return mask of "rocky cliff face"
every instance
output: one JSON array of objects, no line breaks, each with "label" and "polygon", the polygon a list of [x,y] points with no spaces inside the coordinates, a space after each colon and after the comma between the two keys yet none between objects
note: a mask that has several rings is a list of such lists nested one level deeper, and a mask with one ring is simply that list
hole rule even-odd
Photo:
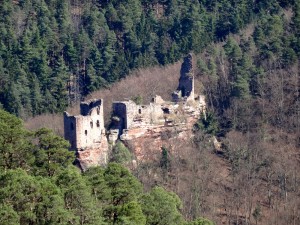
[{"label": "rocky cliff face", "polygon": [[124,144],[129,147],[135,157],[138,164],[142,163],[147,161],[158,160],[161,155],[162,147],[166,147],[171,153],[177,142],[189,141],[193,137],[193,133],[192,131],[193,127],[200,115],[198,114],[190,115],[186,114],[185,121],[181,123],[177,124],[170,124],[166,123],[163,125],[155,125],[146,127],[136,128],[128,130],[120,137]]},{"label": "rocky cliff face", "polygon": [[[122,140],[126,146],[130,148],[136,159],[137,163],[141,163],[147,161],[158,160],[161,154],[162,147],[167,147],[169,151],[173,151],[173,147],[171,143],[175,140],[178,141],[188,141],[192,136],[191,130],[184,126],[178,127],[164,127],[156,127],[152,129],[142,130],[138,128],[130,131]],[[143,133],[143,135],[139,134]]]},{"label": "rocky cliff face", "polygon": [[101,139],[102,139],[101,143],[94,147],[87,148],[83,150],[77,150],[76,153],[76,165],[77,165],[84,171],[88,168],[94,166],[104,165],[108,163],[109,145],[107,139],[107,137],[103,134]]}]

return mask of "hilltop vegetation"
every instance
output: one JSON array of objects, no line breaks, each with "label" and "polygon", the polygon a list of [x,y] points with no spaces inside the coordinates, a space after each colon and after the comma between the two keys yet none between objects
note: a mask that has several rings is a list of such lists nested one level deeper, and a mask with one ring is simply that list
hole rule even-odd
[{"label": "hilltop vegetation", "polygon": [[51,224],[73,224],[106,225],[110,224],[163,225],[214,225],[211,221],[201,218],[190,222],[186,222],[180,212],[182,204],[178,196],[172,192],[167,191],[161,187],[155,187],[145,193],[140,182],[124,167],[116,163],[111,163],[105,168],[92,168],[82,174],[73,164],[74,154],[68,151],[68,142],[57,136],[51,131],[44,128],[32,133],[24,129],[21,120],[0,109],[0,221],[0,225],[30,224],[34,225]]},{"label": "hilltop vegetation", "polygon": [[[60,112],[73,102],[77,101],[87,94],[118,80],[126,76],[131,69],[175,62],[190,51],[197,53],[201,52],[208,44],[225,39],[229,33],[235,33],[246,27],[246,25],[266,15],[272,17],[281,13],[283,8],[298,7],[294,1],[275,0],[269,1],[255,1],[249,0],[235,1],[231,0],[217,1],[195,1],[167,0],[148,1],[144,0],[116,1],[96,1],[92,0],[84,1],[67,0],[63,1],[53,0],[20,0],[12,1],[6,0],[1,2],[0,11],[0,81],[1,85],[0,102],[3,108],[12,113],[23,118],[47,112]],[[287,40],[283,45],[291,48],[284,54],[289,56],[286,60],[290,63],[294,60],[299,44],[299,40],[295,37]],[[271,48],[277,51],[280,44],[275,39]],[[268,22],[281,25],[280,16]],[[257,30],[258,38],[262,38],[263,30]],[[299,26],[298,22],[299,18],[295,17],[295,27]],[[275,30],[275,35],[283,35]]]},{"label": "hilltop vegetation", "polygon": [[[300,196],[299,152],[300,142],[300,83],[299,79],[300,29],[300,2],[296,0],[260,0],[184,1],[180,0],[84,1],[27,0],[11,1],[5,0],[0,7],[0,104],[4,109],[20,117],[25,118],[47,112],[59,112],[90,93],[95,97],[109,96],[109,102],[117,96],[121,98],[138,96],[149,97],[157,87],[163,87],[162,94],[169,95],[167,86],[156,86],[142,93],[142,87],[149,84],[144,76],[110,86],[114,82],[124,77],[134,69],[147,67],[151,69],[153,65],[164,65],[175,62],[191,50],[197,55],[196,79],[201,82],[208,106],[207,119],[201,119],[195,126],[194,135],[189,142],[176,142],[164,147],[160,161],[138,165],[133,172],[147,190],[158,184],[176,192],[184,203],[181,211],[185,218],[193,220],[200,216],[211,218],[218,224],[299,224]],[[34,221],[39,213],[52,214],[63,221],[70,219],[92,221],[112,223],[111,210],[119,210],[123,218],[115,218],[124,224],[139,220],[157,224],[158,212],[149,212],[152,208],[166,210],[160,200],[172,202],[172,211],[170,220],[183,218],[178,213],[179,200],[158,187],[147,193],[127,187],[136,194],[128,201],[122,202],[122,207],[114,205],[106,175],[109,167],[124,172],[134,184],[141,185],[123,167],[113,164],[106,169],[96,169],[81,175],[69,164],[73,159],[65,150],[54,156],[55,163],[47,164],[47,142],[56,140],[55,149],[65,149],[68,145],[50,131],[40,130],[34,136],[20,127],[10,132],[11,127],[1,124],[0,130],[3,134],[1,141],[1,187],[14,193],[23,187],[12,189],[19,177],[31,181],[30,187],[34,187],[46,196],[54,195],[50,190],[56,190],[57,208],[47,205],[47,212],[41,211],[43,204],[49,204],[47,197],[33,196],[25,203],[12,200],[14,196],[1,194],[0,214],[12,221],[22,218],[26,221]],[[214,135],[222,144],[221,149],[217,151],[212,144]],[[73,196],[80,204],[65,201],[65,195]],[[75,179],[80,187],[69,185],[70,179]],[[12,143],[3,142],[11,132],[16,136],[9,137]],[[113,88],[96,93],[93,91],[109,86]],[[88,202],[82,202],[80,196],[86,196]],[[82,209],[87,209],[88,215],[81,215]],[[48,122],[46,117],[40,117],[44,124]],[[97,179],[101,179],[100,186],[95,187]],[[195,220],[192,225],[203,223]],[[161,81],[155,76],[154,83]],[[134,214],[126,213],[133,208]],[[59,176],[63,183],[57,182]]]},{"label": "hilltop vegetation", "polygon": [[[209,108],[207,118],[201,118],[195,126],[195,135],[189,143],[173,142],[165,149],[171,149],[176,146],[174,151],[168,151],[168,169],[159,168],[159,163],[143,165],[135,171],[144,184],[150,186],[156,183],[162,183],[166,186],[173,188],[187,206],[184,210],[184,215],[192,217],[199,214],[208,216],[219,224],[298,224],[300,220],[298,213],[300,206],[299,177],[300,117],[299,34],[299,0],[290,8],[280,8],[263,11],[257,14],[254,22],[236,34],[230,34],[222,41],[210,44],[198,55],[196,76],[203,84],[204,91]],[[220,142],[222,148],[216,149],[213,145],[215,135]],[[269,7],[274,4],[270,2]]]}]

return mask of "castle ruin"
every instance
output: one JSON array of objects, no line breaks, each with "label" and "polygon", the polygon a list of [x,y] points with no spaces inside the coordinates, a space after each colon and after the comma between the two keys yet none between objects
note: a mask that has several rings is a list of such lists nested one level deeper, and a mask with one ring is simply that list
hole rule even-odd
[{"label": "castle ruin", "polygon": [[179,84],[177,89],[172,95],[173,101],[176,102],[184,100],[185,101],[194,101],[195,97],[194,90],[194,74],[192,62],[192,55],[190,54],[186,57],[185,57],[182,65],[180,73],[181,75],[179,80]]},{"label": "castle ruin", "polygon": [[[205,115],[205,98],[201,95],[196,96],[194,92],[194,77],[192,61],[192,56],[190,53],[184,60],[181,68],[178,89],[172,94],[173,102],[164,101],[160,96],[155,96],[149,105],[139,105],[132,101],[125,101],[113,102],[112,122],[110,131],[106,131],[104,127],[103,108],[103,100],[93,100],[86,102],[82,102],[80,106],[80,115],[72,116],[65,112],[64,115],[64,124],[65,138],[71,142],[71,149],[76,151],[78,160],[80,165],[84,169],[92,165],[102,165],[107,163],[109,147],[108,143],[113,145],[118,139],[126,143],[135,142],[133,146],[140,142],[139,138],[155,136],[159,138],[155,142],[159,148],[162,142],[158,140],[163,132],[175,128],[182,131],[191,130],[193,125],[203,112]],[[138,147],[133,150],[137,158],[143,154],[144,149]]]},{"label": "castle ruin", "polygon": [[80,103],[80,115],[73,116],[66,112],[64,112],[64,129],[65,139],[70,141],[71,146],[71,150],[75,150],[79,161],[80,159],[81,152],[91,151],[101,151],[101,155],[96,162],[90,164],[106,164],[107,160],[108,145],[104,127],[103,106],[103,102],[102,98],[97,100],[92,100]]}]

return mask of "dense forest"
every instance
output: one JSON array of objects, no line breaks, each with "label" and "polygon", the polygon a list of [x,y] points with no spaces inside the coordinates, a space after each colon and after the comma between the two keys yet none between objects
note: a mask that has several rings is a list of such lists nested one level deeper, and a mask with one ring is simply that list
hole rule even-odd
[{"label": "dense forest", "polygon": [[[81,174],[72,165],[73,155],[66,151],[68,144],[49,130],[43,129],[32,132],[26,131],[16,117],[1,111],[0,130],[0,224],[17,224],[21,221],[25,224],[55,224],[59,223],[88,224],[135,224],[171,224],[212,224],[212,222],[197,217],[204,216],[219,224],[237,225],[264,224],[270,225],[289,224],[295,225],[300,223],[300,162],[300,61],[300,0],[212,0],[127,0],[122,1],[96,0],[77,1],[39,0],[3,0],[0,6],[0,108],[24,119],[47,112],[59,112],[97,90],[109,87],[115,82],[125,77],[134,69],[170,64],[179,60],[189,52],[195,52],[197,67],[194,72],[208,103],[208,114],[194,125],[194,135],[189,142],[176,142],[164,147],[159,160],[149,163],[140,164],[130,172],[121,165],[113,163],[104,168],[94,168]],[[133,81],[130,86],[131,91],[145,99],[150,94],[142,92]],[[121,163],[120,158],[132,159],[124,148],[125,154],[115,151],[112,160]],[[216,149],[212,144],[215,137],[220,143],[222,148]],[[173,190],[180,198],[183,205],[175,194],[165,190]],[[129,89],[123,81],[124,90]],[[193,222],[184,222],[184,218]],[[160,74],[163,81],[165,74]]]},{"label": "dense forest", "polygon": [[[199,54],[210,43],[225,40],[229,33],[236,33],[250,24],[264,18],[264,21],[257,25],[255,40],[265,51],[262,57],[271,57],[270,53],[278,53],[282,59],[278,66],[294,63],[299,47],[299,39],[296,35],[299,31],[299,14],[295,14],[293,31],[291,36],[286,36],[281,32],[283,23],[281,16],[283,9],[289,9],[293,7],[295,12],[299,11],[299,4],[293,1],[279,0],[261,1],[243,0],[239,1],[229,0],[218,1],[194,0],[158,0],[154,1],[140,0],[115,1],[89,0],[84,1],[70,0],[61,1],[53,0],[20,0],[12,1],[6,0],[1,2],[0,9],[0,99],[1,107],[18,116],[25,118],[47,112],[61,112],[68,106],[95,90],[104,87],[126,76],[130,70],[159,64],[163,65],[177,61],[185,54],[191,51]],[[271,43],[264,43],[265,32],[273,32],[275,36]],[[269,30],[264,30],[264,25],[275,26]]]},{"label": "dense forest", "polygon": [[190,222],[186,222],[180,212],[182,205],[181,201],[175,193],[166,191],[163,187],[155,187],[146,192],[140,182],[122,165],[112,162],[104,169],[99,167],[90,169],[83,173],[71,163],[74,161],[74,154],[68,150],[69,143],[62,138],[56,135],[50,130],[43,128],[35,132],[30,132],[25,129],[20,119],[0,109],[0,225],[28,224],[35,225],[58,224],[99,225],[103,224],[154,225],[213,225],[212,221],[202,218],[198,218]]}]

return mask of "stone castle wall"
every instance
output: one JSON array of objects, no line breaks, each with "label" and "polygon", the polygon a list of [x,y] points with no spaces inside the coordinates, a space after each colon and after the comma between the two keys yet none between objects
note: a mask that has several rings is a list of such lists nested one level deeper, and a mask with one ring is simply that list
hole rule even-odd
[{"label": "stone castle wall", "polygon": [[80,104],[80,115],[73,116],[65,112],[64,117],[65,138],[71,142],[71,149],[76,150],[77,160],[83,170],[90,166],[105,164],[107,161],[109,148],[108,139],[112,146],[118,139],[122,140],[125,144],[131,143],[132,149],[137,159],[142,158],[143,155],[147,155],[147,148],[140,143],[149,143],[156,144],[152,147],[160,152],[160,148],[155,148],[162,145],[166,133],[172,132],[187,137],[191,134],[185,133],[192,130],[193,123],[199,118],[201,113],[205,111],[205,97],[200,95],[195,98],[194,89],[194,81],[192,61],[192,56],[188,55],[184,60],[180,73],[181,73],[177,90],[172,94],[173,98],[173,102],[166,102],[159,96],[155,96],[149,105],[139,105],[130,100],[128,101],[114,102],[111,128],[109,132],[105,132],[103,113],[103,99],[87,101]]},{"label": "stone castle wall", "polygon": [[129,101],[119,102],[114,102],[113,105],[113,115],[119,117],[120,121],[124,122],[123,123],[122,128],[125,129],[133,129],[131,128],[146,126],[159,123],[163,123],[164,119],[164,113],[162,109],[162,105],[161,104],[151,103],[148,105],[138,105],[134,102],[130,100]]},{"label": "stone castle wall", "polygon": [[71,149],[76,150],[84,149],[88,148],[95,147],[100,144],[102,140],[102,136],[105,132],[104,124],[103,111],[103,107],[102,100],[100,99],[98,100],[94,100],[87,102],[82,102],[80,106],[80,111],[81,111],[80,115],[73,116],[68,114],[66,111],[64,114],[64,122],[65,138],[70,141],[71,145]]},{"label": "stone castle wall", "polygon": [[80,128],[77,126],[76,120],[74,116],[69,115],[69,113],[65,112],[64,113],[64,135],[65,139],[69,141],[71,145],[71,149],[75,150],[77,145],[77,139],[76,130]]},{"label": "stone castle wall", "polygon": [[174,101],[176,102],[184,100],[187,101],[193,100],[195,99],[194,88],[194,74],[192,60],[192,56],[190,53],[188,56],[184,58],[184,61],[181,67],[180,73],[180,77],[178,87],[176,91],[172,94],[173,100]]},{"label": "stone castle wall", "polygon": [[103,109],[103,102],[102,98],[97,100],[93,100],[86,102],[82,102],[80,105],[80,115],[73,116],[66,112],[64,112],[64,125],[65,139],[69,140],[71,144],[71,150],[76,151],[76,161],[79,166],[84,170],[91,166],[103,165],[107,163],[108,157],[108,151],[109,147],[105,132],[104,124]]}]

